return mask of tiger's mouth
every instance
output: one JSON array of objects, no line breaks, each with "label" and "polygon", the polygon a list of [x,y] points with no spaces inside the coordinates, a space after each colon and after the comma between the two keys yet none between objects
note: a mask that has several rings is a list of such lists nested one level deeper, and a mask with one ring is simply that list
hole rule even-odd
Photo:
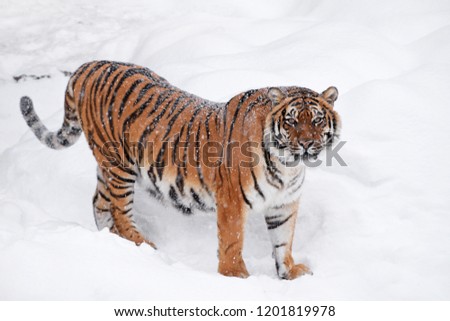
[{"label": "tiger's mouth", "polygon": [[301,163],[306,164],[313,164],[317,160],[320,153],[322,152],[323,148],[317,149],[312,150],[314,151],[305,151],[304,149],[294,148],[290,146],[283,145],[279,145],[276,150],[277,155],[282,162],[286,165],[294,166]]},{"label": "tiger's mouth", "polygon": [[320,153],[321,153],[325,146],[326,145],[320,144],[312,144],[311,147],[310,147],[306,149],[300,145],[295,147],[290,147],[290,149],[291,153],[297,157],[308,159],[306,158],[316,159]]},{"label": "tiger's mouth", "polygon": [[306,162],[316,161],[321,151],[320,149],[320,151],[310,154],[312,153],[298,152],[292,152],[294,159],[297,163],[299,161]]}]

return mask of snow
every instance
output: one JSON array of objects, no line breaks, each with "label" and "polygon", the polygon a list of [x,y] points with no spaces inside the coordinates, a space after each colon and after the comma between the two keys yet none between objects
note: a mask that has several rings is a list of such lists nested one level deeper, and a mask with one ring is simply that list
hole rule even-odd
[{"label": "snow", "polygon": [[[0,6],[0,186],[0,299],[171,300],[253,300],[358,299],[371,300],[450,300],[450,182],[448,138],[450,134],[448,124],[450,93],[450,3],[446,1],[334,1],[330,0],[304,1],[206,1],[126,1],[102,1],[3,0]],[[251,276],[247,279],[227,278],[217,274],[217,242],[215,217],[206,215],[187,217],[139,194],[136,203],[140,223],[158,247],[157,252],[148,246],[139,247],[106,231],[96,231],[91,203],[95,185],[95,161],[84,139],[65,151],[53,151],[40,144],[28,129],[19,112],[19,100],[22,95],[32,96],[38,113],[49,128],[58,129],[62,122],[63,97],[67,79],[60,71],[73,71],[82,63],[95,59],[110,59],[136,63],[149,67],[178,87],[212,100],[224,101],[247,89],[277,85],[300,85],[320,92],[332,84],[341,91],[336,107],[342,118],[342,140],[347,142],[339,154],[349,166],[308,168],[294,243],[294,258],[309,265],[315,274],[292,281],[281,281],[276,276],[268,234],[261,216],[250,217],[247,225],[244,255]],[[13,75],[51,75],[50,79],[14,82]]]}]

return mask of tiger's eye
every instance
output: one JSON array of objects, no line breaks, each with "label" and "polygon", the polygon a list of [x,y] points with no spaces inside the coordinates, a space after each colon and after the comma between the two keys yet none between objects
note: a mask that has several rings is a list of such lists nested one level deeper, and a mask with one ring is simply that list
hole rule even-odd
[{"label": "tiger's eye", "polygon": [[313,124],[317,125],[321,123],[322,123],[323,119],[323,117],[317,117],[313,120]]},{"label": "tiger's eye", "polygon": [[296,124],[296,120],[293,118],[288,118],[287,120],[286,118],[286,123],[291,126],[295,126]]}]

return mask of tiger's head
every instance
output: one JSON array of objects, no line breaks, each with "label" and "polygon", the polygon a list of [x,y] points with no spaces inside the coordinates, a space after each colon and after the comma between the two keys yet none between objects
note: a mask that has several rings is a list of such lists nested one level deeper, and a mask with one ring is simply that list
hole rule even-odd
[{"label": "tiger's head", "polygon": [[339,137],[340,131],[340,117],[334,109],[334,103],[338,97],[338,90],[334,87],[330,87],[320,94],[305,88],[293,87],[282,88],[268,88],[267,95],[272,104],[271,112],[267,115],[265,125],[265,139],[267,143],[274,147],[280,159],[286,162],[311,161],[316,159],[322,150],[332,145],[335,139]]}]

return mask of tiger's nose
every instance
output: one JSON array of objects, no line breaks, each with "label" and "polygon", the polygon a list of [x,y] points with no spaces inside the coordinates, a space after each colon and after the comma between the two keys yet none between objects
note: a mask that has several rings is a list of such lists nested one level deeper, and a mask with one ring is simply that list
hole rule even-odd
[{"label": "tiger's nose", "polygon": [[308,140],[310,141],[300,141],[299,144],[305,151],[307,151],[309,147],[310,148],[313,144],[313,140]]}]

